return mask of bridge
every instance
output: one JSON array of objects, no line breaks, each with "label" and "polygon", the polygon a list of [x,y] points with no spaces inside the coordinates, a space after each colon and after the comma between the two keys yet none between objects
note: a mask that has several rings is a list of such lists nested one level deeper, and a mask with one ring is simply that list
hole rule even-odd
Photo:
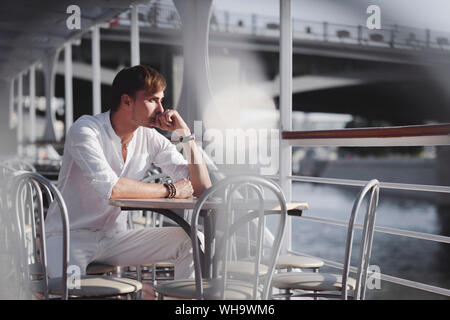
[{"label": "bridge", "polygon": [[[337,24],[332,22],[293,20],[293,109],[298,111],[336,113],[358,115],[370,121],[384,121],[396,125],[420,124],[426,122],[450,121],[450,94],[446,88],[450,88],[450,34],[438,31],[395,25],[385,25],[379,30],[369,30],[363,26]],[[261,92],[278,107],[279,93],[279,50],[280,22],[277,16],[270,17],[222,11],[213,11],[209,23],[209,45],[211,86],[215,95],[220,96],[222,89],[233,85]],[[140,60],[159,69],[167,77],[169,85],[166,92],[166,106],[177,107],[182,89],[183,57],[183,32],[178,12],[171,2],[153,1],[148,4],[137,6],[137,22],[139,26]],[[99,27],[100,48],[101,52],[99,77],[101,109],[108,110],[109,87],[114,76],[121,67],[131,64],[130,47],[130,11],[112,9],[105,14],[115,18]],[[74,91],[78,93],[73,98],[74,119],[84,114],[92,113],[94,102],[92,92],[93,32],[84,32],[81,37],[73,37],[72,46]],[[30,63],[37,51],[45,49],[42,43],[38,49],[34,48],[28,56],[16,40],[14,44],[17,54],[11,55],[0,71],[0,76],[7,78],[19,70],[22,63]],[[64,76],[66,72],[63,55],[58,53],[60,57],[55,67],[56,78],[54,93],[64,103],[65,93]],[[44,73],[46,65],[36,65],[36,96],[46,96]],[[56,36],[48,35],[47,45],[59,41]],[[56,113],[56,119],[64,121],[64,113]],[[28,92],[28,81],[23,82],[23,91]],[[8,39],[3,39],[0,45],[7,46]],[[37,115],[45,115],[45,110],[38,110]],[[124,12],[115,17],[113,12]],[[24,107],[29,105],[25,98]],[[0,50],[0,56],[6,55]]]},{"label": "bridge", "polygon": [[[365,27],[339,24],[329,22],[293,20],[293,109],[308,112],[326,112],[359,115],[364,118],[388,121],[395,124],[417,124],[426,121],[450,121],[449,94],[442,88],[450,86],[448,82],[450,72],[450,33],[395,25],[383,27],[379,30],[369,30]],[[239,84],[263,91],[278,104],[279,86],[278,54],[279,50],[279,20],[277,16],[269,17],[221,11],[213,11],[210,21],[209,47],[212,79],[218,59],[231,65],[239,65],[240,73],[230,76],[229,84],[246,74],[247,82]],[[175,7],[167,2],[154,1],[148,5],[137,6],[140,30],[141,61],[159,68],[172,84],[166,92],[168,105],[177,105],[182,84],[175,82],[182,64],[177,57],[182,56],[182,34],[180,18]],[[101,30],[102,51],[102,101],[108,101],[108,85],[119,68],[130,63],[129,49],[130,13],[124,12],[113,20]],[[86,33],[78,47],[74,47],[80,68],[74,68],[74,76],[88,81],[92,73],[90,69],[90,53],[91,33]],[[81,106],[91,106],[90,95],[85,95],[87,99],[74,103],[81,107],[78,115],[90,112]],[[63,95],[63,88],[56,85],[56,95]],[[262,76],[252,78],[255,69]],[[219,87],[227,76],[222,73]],[[57,71],[63,76],[62,64]]]}]

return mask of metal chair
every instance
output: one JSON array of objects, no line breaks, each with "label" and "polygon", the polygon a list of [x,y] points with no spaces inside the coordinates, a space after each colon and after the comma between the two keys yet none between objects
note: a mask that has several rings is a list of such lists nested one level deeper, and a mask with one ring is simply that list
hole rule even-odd
[{"label": "metal chair", "polygon": [[[290,272],[296,269],[310,269],[314,272],[317,272],[319,268],[323,266],[324,262],[321,260],[313,257],[290,255],[285,254],[279,256],[276,262],[275,269],[278,272],[287,271],[285,272]],[[250,237],[251,233],[250,226],[248,223],[246,233],[247,239],[245,251],[247,256],[239,261],[231,261],[228,268],[230,274],[234,274],[238,277],[253,276],[252,264],[248,262],[252,260],[251,253],[251,241]],[[267,261],[271,258],[262,256],[262,260],[263,264],[261,270],[262,274],[267,271]],[[250,194],[247,190],[243,190],[242,194],[246,197]],[[269,246],[272,239],[270,234],[267,240]]]},{"label": "metal chair", "polygon": [[[284,254],[279,256],[276,263],[275,268],[276,271],[285,271],[290,272],[295,269],[310,269],[317,273],[318,269],[324,265],[323,261],[314,257],[300,256]],[[251,268],[247,261],[239,261],[230,264],[230,271],[236,274],[247,275],[252,273]],[[250,244],[250,239],[248,238],[246,251],[249,257],[251,251]],[[243,192],[247,197],[251,194],[250,190],[244,190]],[[250,230],[247,230],[247,238],[250,234]],[[263,256],[263,261],[267,260],[267,258]],[[266,268],[263,265],[262,272]]]},{"label": "metal chair", "polygon": [[[129,279],[108,277],[77,276],[76,272],[67,277],[70,272],[69,266],[70,232],[66,205],[59,191],[49,180],[38,174],[31,172],[19,171],[11,178],[11,182],[4,191],[4,204],[10,204],[7,211],[13,215],[15,233],[23,251],[20,267],[24,279],[29,280],[32,292],[36,294],[42,294],[45,299],[56,297],[63,299],[73,298],[100,298],[126,295],[133,296],[142,289],[142,285],[137,281]],[[48,203],[53,203],[60,207],[63,240],[62,253],[62,277],[54,278],[49,278],[47,268],[47,255],[44,206],[44,192]],[[31,242],[28,234],[32,235]],[[72,284],[69,280],[75,280]]]},{"label": "metal chair", "polygon": [[[191,226],[191,239],[197,239],[199,234],[199,215],[207,200],[216,201],[221,204],[220,209],[215,210],[216,225],[219,229],[215,231],[216,237],[212,242],[218,249],[212,259],[212,266],[207,265],[202,267],[199,241],[193,240],[193,255],[195,271],[195,279],[188,279],[169,281],[159,284],[155,288],[161,298],[166,296],[184,299],[246,299],[267,299],[276,261],[279,253],[287,215],[287,210],[285,198],[279,186],[270,180],[262,177],[246,175],[227,178],[219,182],[204,192],[197,202],[192,215]],[[238,279],[229,273],[231,254],[231,249],[235,244],[234,240],[239,229],[249,224],[253,225],[253,261],[245,261],[251,266],[253,276],[251,281]],[[271,248],[263,248],[264,234],[266,230],[264,216],[269,213],[275,214],[278,218],[278,224]],[[263,192],[263,188],[274,194],[280,207],[278,211],[265,211],[264,202],[266,198]],[[257,202],[235,196],[242,187],[251,187],[257,195]],[[251,203],[254,207],[243,210],[238,208],[238,203]],[[262,263],[263,253],[268,251],[271,253],[263,255],[271,259],[264,261],[265,269]],[[236,214],[236,221],[232,220]],[[211,277],[207,276],[211,273]]]},{"label": "metal chair", "polygon": [[[272,287],[287,290],[286,294],[278,294],[277,297],[320,297],[339,298],[347,300],[349,291],[353,292],[352,298],[357,300],[365,298],[366,281],[368,276],[368,270],[371,253],[372,244],[375,222],[376,209],[378,204],[379,194],[379,184],[378,180],[372,180],[363,187],[354,203],[350,217],[347,232],[346,246],[343,273],[341,274],[302,272],[281,273],[273,276]],[[362,237],[356,279],[349,277],[350,264],[353,242],[355,220],[361,205],[364,199],[367,194],[371,195],[367,199],[367,208],[364,221]],[[314,291],[314,293],[305,293],[293,294],[290,290]],[[330,292],[339,292],[334,294]]]},{"label": "metal chair", "polygon": [[17,226],[15,217],[10,213],[11,202],[9,198],[5,196],[7,188],[10,182],[10,179],[16,170],[7,164],[0,162],[0,186],[1,190],[0,213],[0,286],[0,299],[31,299],[31,294],[29,288],[30,285],[27,274],[23,271],[29,271],[24,266],[24,262],[28,259],[27,254],[20,244],[21,240],[18,234]]},{"label": "metal chair", "polygon": [[18,158],[13,158],[3,161],[3,164],[15,170],[15,171],[22,170],[33,172],[37,172],[37,171],[33,164],[30,162],[26,160]]}]

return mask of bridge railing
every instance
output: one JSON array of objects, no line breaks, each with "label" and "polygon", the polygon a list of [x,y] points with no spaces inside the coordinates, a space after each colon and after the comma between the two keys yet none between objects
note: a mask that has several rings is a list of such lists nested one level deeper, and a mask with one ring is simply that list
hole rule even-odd
[{"label": "bridge railing", "polygon": [[[370,30],[366,27],[361,25],[352,25],[328,22],[293,19],[293,34],[294,40],[310,40],[339,43],[418,50],[434,48],[435,49],[450,50],[450,33],[446,32],[396,25],[384,25],[380,30]],[[210,26],[212,32],[258,36],[279,37],[279,17],[240,13],[220,10],[213,10],[211,17]],[[145,5],[139,5],[139,25],[144,28],[179,29],[181,25],[181,21],[177,11],[172,3],[155,1]],[[130,25],[130,12],[122,13],[116,22],[120,25]]]}]

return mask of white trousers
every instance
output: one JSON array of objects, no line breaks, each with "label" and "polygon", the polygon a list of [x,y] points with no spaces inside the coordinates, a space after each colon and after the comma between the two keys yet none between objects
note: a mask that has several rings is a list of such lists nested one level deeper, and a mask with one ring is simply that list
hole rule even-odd
[{"label": "white trousers", "polygon": [[[100,262],[116,266],[135,266],[166,261],[174,261],[175,272],[174,279],[194,278],[194,270],[191,240],[181,227],[164,227],[162,228],[146,228],[122,231],[112,231],[108,232],[85,230],[70,230],[70,258],[69,267],[74,265],[80,268],[81,275],[85,275],[87,265],[93,261]],[[48,271],[50,277],[60,277],[62,273],[62,235],[51,234],[47,236]]]}]

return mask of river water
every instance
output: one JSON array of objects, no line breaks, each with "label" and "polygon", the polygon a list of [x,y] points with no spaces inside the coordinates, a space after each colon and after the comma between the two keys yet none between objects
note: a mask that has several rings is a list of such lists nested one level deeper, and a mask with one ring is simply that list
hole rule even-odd
[{"label": "river water", "polygon": [[[381,273],[427,284],[446,288],[450,288],[450,245],[446,244],[400,236],[375,232],[370,265],[376,265],[380,268]],[[383,189],[380,193],[380,199],[376,219],[376,226],[390,227],[426,233],[441,234],[441,227],[437,207],[433,201],[423,200],[413,195],[409,197],[399,196]],[[293,201],[307,201],[310,206],[309,210],[304,211],[303,216],[328,218],[347,222],[355,199],[359,191],[359,187],[347,187],[293,182]],[[293,240],[292,247],[296,251],[343,263],[345,246],[346,228],[293,218],[292,222]],[[447,297],[387,282],[381,280],[381,289],[367,290],[366,299],[447,299]],[[352,265],[355,266],[359,250],[358,244],[361,238],[361,230],[357,229],[355,233],[355,244],[352,256]],[[361,210],[356,223],[362,223],[365,210]],[[325,267],[320,270],[335,272],[342,272],[336,268]]]}]

